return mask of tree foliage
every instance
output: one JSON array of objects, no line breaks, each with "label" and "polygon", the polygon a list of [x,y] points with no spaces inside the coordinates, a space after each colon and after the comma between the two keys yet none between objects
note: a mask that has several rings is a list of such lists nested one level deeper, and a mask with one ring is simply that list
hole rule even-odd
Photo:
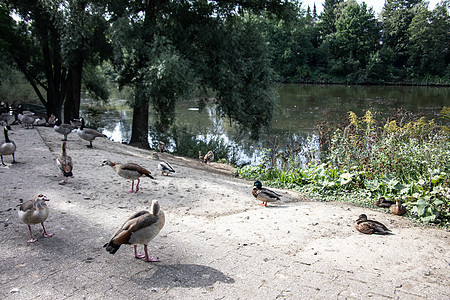
[{"label": "tree foliage", "polygon": [[[4,51],[33,87],[38,97],[47,109],[47,115],[54,114],[61,119],[61,112],[65,101],[66,118],[78,116],[84,62],[97,63],[106,49],[101,47],[106,45],[105,35],[101,32],[106,28],[102,12],[97,10],[96,2],[83,0],[57,1],[6,0],[2,2],[2,6],[7,8],[2,11],[2,17],[5,21],[5,27],[0,38]],[[13,12],[19,17],[18,21],[13,20],[11,16]],[[45,91],[45,96],[41,91]]]},{"label": "tree foliage", "polygon": [[[175,120],[175,103],[194,96],[202,104],[206,98],[214,97],[220,114],[238,123],[256,137],[261,127],[270,124],[277,97],[274,91],[274,81],[330,83],[369,83],[384,84],[403,83],[450,84],[450,47],[449,0],[444,0],[431,12],[424,0],[386,0],[380,20],[376,20],[373,10],[364,3],[360,4],[354,0],[325,0],[323,12],[318,16],[315,9],[303,10],[298,1],[237,0],[195,1],[93,0],[55,0],[51,1],[1,0],[0,5],[0,61],[9,67],[13,65],[24,74],[48,112],[61,117],[61,110],[64,104],[64,120],[78,116],[81,91],[82,87],[97,99],[108,99],[104,72],[112,73],[101,66],[104,60],[112,61],[115,69],[114,84],[132,89],[133,125],[131,142],[148,147],[149,107],[155,112],[155,127],[165,133]],[[14,20],[12,14],[20,17]]]}]

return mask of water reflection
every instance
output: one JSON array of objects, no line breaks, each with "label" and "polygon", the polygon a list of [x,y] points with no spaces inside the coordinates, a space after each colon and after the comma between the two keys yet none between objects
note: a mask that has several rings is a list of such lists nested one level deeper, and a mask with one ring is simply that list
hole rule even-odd
[{"label": "water reflection", "polygon": [[[272,127],[263,131],[259,141],[250,140],[248,132],[244,132],[233,122],[226,118],[222,118],[218,115],[215,104],[209,103],[202,111],[195,101],[183,101],[177,104],[176,111],[177,122],[186,126],[198,133],[198,137],[206,141],[219,138],[233,151],[238,164],[253,163],[257,162],[263,148],[284,149],[298,153],[298,165],[318,156],[319,143],[315,131],[316,122],[324,119],[332,121],[347,118],[347,111],[353,111],[360,116],[367,110],[382,113],[382,118],[388,119],[398,108],[402,107],[415,113],[422,113],[429,118],[437,118],[438,114],[444,105],[450,105],[450,88],[446,87],[377,86],[314,85],[281,85],[278,90],[280,95],[279,104],[275,112]],[[102,108],[99,113],[89,114],[92,103],[87,100],[82,103],[82,114],[88,113],[87,121],[103,129],[103,133],[116,142],[128,142],[131,137],[132,110],[126,104],[126,100],[111,100],[109,106]],[[152,145],[155,134],[149,133],[149,141]],[[154,112],[150,111],[150,125]],[[168,145],[169,149],[173,150],[173,146]]]}]

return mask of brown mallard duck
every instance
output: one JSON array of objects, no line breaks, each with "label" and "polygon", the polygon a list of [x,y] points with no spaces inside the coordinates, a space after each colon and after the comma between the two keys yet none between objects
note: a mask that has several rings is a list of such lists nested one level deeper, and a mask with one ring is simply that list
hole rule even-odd
[{"label": "brown mallard duck", "polygon": [[390,205],[390,210],[393,214],[401,216],[407,212],[406,208],[403,206],[402,205],[401,200],[398,199],[400,198],[396,198],[396,203],[391,206]]},{"label": "brown mallard duck", "polygon": [[63,180],[62,180],[58,183],[62,185],[67,183],[67,178],[69,177],[73,177],[72,169],[73,171],[72,159],[71,157],[67,155],[66,146],[66,142],[62,142],[62,152],[60,156],[56,159],[56,163],[63,176]]},{"label": "brown mallard duck", "polygon": [[204,157],[205,156],[203,156],[201,151],[199,151],[198,157],[200,161],[203,161]]},{"label": "brown mallard duck", "polygon": [[266,207],[268,202],[275,202],[280,200],[281,195],[280,195],[273,191],[262,187],[262,183],[259,180],[255,181],[253,185],[254,187],[252,191],[252,195],[257,199],[261,201],[263,201],[259,204]]},{"label": "brown mallard duck", "polygon": [[358,219],[357,219],[355,224],[355,228],[362,233],[367,234],[390,234],[391,232],[386,226],[379,222],[374,220],[368,220],[366,215],[365,214],[361,214]]},{"label": "brown mallard duck", "polygon": [[44,232],[43,235],[46,238],[54,235],[51,233],[47,233],[43,222],[47,219],[49,212],[48,208],[45,202],[49,200],[45,195],[41,194],[32,200],[27,201],[20,205],[18,212],[18,216],[24,223],[28,225],[29,230],[30,234],[30,239],[26,242],[30,243],[34,243],[37,239],[32,235],[31,225],[41,223]]},{"label": "brown mallard duck", "polygon": [[[111,237],[110,241],[103,246],[110,254],[115,254],[122,244],[129,244],[134,246],[134,250],[135,258],[144,258],[146,262],[154,262],[159,261],[158,258],[149,257],[147,249],[148,243],[159,234],[165,223],[165,216],[157,200],[153,200],[150,211],[141,211],[136,213],[129,217],[117,232]],[[143,244],[145,254],[138,254],[137,249],[137,244]]]},{"label": "brown mallard duck", "polygon": [[392,207],[390,206],[394,204],[394,202],[393,201],[389,201],[384,198],[385,197],[381,197],[373,203],[375,204],[375,205],[380,207],[387,208]]}]

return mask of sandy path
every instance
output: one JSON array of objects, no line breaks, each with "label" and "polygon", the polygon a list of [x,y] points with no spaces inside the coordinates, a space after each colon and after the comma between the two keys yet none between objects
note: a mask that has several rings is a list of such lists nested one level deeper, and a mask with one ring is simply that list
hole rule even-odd
[{"label": "sandy path", "polygon": [[[284,202],[264,209],[251,195],[251,182],[232,177],[230,168],[219,164],[206,166],[198,161],[134,148],[102,139],[95,139],[93,149],[85,148],[86,143],[74,133],[70,134],[67,148],[75,163],[73,179],[65,186],[57,185],[61,178],[56,168],[55,159],[60,154],[61,136],[49,128],[25,129],[15,125],[11,138],[18,146],[15,158],[21,163],[10,165],[11,157],[4,157],[8,167],[0,167],[2,205],[0,211],[1,232],[0,299],[103,299],[111,296],[120,299],[140,298],[169,299],[337,299],[353,298],[450,299],[450,233],[444,230],[417,227],[404,218],[343,203],[310,202],[297,192],[278,190],[283,196]],[[108,254],[102,246],[129,215],[141,209],[148,209],[152,199],[158,199],[166,214],[166,227],[149,247],[151,255],[160,257],[161,263],[147,263],[133,258],[132,247],[124,246],[114,255]],[[28,200],[42,192],[49,197],[50,215],[45,226],[55,236],[44,240],[40,225],[32,226],[38,242],[27,245],[28,229],[17,216],[16,206],[20,199]],[[119,162],[135,162],[151,170],[157,179],[142,178],[139,193],[126,194],[132,183],[120,177],[109,166],[99,167],[104,158]],[[395,234],[388,236],[367,236],[354,231],[353,222],[361,212],[386,224]],[[158,159],[167,159],[178,172],[168,177],[161,176],[157,169]]]}]

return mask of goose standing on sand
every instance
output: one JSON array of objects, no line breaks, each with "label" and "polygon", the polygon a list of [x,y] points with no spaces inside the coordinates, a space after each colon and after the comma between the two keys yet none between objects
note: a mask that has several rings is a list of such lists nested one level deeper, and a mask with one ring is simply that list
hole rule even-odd
[{"label": "goose standing on sand", "polygon": [[390,209],[390,210],[393,214],[401,216],[407,212],[406,208],[402,205],[401,200],[398,198],[396,198],[396,203],[391,206]]},{"label": "goose standing on sand", "polygon": [[280,195],[273,191],[262,187],[262,183],[259,180],[255,181],[253,185],[254,187],[252,191],[252,195],[257,199],[261,201],[263,201],[259,204],[266,207],[268,202],[275,202],[280,200],[281,195]]},{"label": "goose standing on sand", "polygon": [[12,155],[13,159],[12,163],[15,163],[15,158],[14,154],[16,149],[16,144],[12,141],[9,138],[8,134],[8,130],[5,126],[4,129],[4,135],[5,141],[0,146],[0,150],[1,162],[3,166],[7,166],[6,165],[3,160],[3,156],[6,155]]},{"label": "goose standing on sand", "polygon": [[158,165],[158,169],[160,169],[162,173],[162,175],[167,176],[168,176],[169,173],[175,173],[175,171],[171,165],[166,161],[162,162],[161,161]]},{"label": "goose standing on sand", "polygon": [[109,160],[104,160],[101,166],[109,165],[116,171],[118,175],[124,178],[132,180],[132,189],[126,192],[130,193],[134,192],[134,180],[137,180],[136,189],[136,194],[139,189],[140,177],[149,177],[152,179],[156,179],[150,174],[152,173],[139,165],[134,163],[118,164],[113,162]]},{"label": "goose standing on sand", "polygon": [[72,163],[72,159],[71,157],[67,155],[66,148],[66,142],[62,142],[62,154],[56,159],[56,163],[63,176],[63,180],[60,181],[59,184],[66,184],[67,182],[67,178],[69,177],[73,177],[72,169],[73,169]]},{"label": "goose standing on sand", "polygon": [[72,124],[62,123],[60,119],[57,118],[55,121],[54,130],[58,133],[63,135],[64,136],[63,141],[67,141],[67,136],[76,128],[71,125]]},{"label": "goose standing on sand", "polygon": [[214,155],[213,151],[208,151],[206,155],[204,156],[203,161],[203,162],[207,164],[207,163],[212,161],[214,159]]},{"label": "goose standing on sand", "polygon": [[92,141],[97,137],[105,137],[107,136],[93,129],[87,128],[85,128],[85,125],[84,118],[81,118],[81,125],[79,129],[78,127],[77,133],[79,136],[81,138],[90,142],[90,145],[87,145],[88,148],[93,148]]},{"label": "goose standing on sand", "polygon": [[[115,254],[122,244],[126,244],[133,245],[135,258],[143,258],[147,262],[155,262],[159,261],[158,258],[149,257],[147,249],[148,243],[159,234],[165,223],[165,216],[157,200],[153,200],[150,211],[141,211],[134,214],[129,218],[125,222],[121,227],[104,246],[109,253]],[[145,254],[138,254],[137,249],[137,244],[143,244]]]},{"label": "goose standing on sand", "polygon": [[358,219],[357,219],[355,224],[355,228],[362,233],[367,234],[390,234],[391,232],[386,226],[379,222],[374,220],[368,220],[366,215],[365,214],[361,214]]},{"label": "goose standing on sand", "polygon": [[29,230],[30,234],[30,239],[26,242],[30,243],[34,243],[37,239],[35,239],[32,233],[31,226],[35,224],[41,223],[44,232],[43,235],[46,238],[54,235],[51,233],[47,233],[43,222],[47,219],[49,212],[48,208],[45,202],[50,200],[44,195],[40,193],[35,199],[27,201],[20,205],[18,212],[19,217],[24,223],[28,225]]}]

